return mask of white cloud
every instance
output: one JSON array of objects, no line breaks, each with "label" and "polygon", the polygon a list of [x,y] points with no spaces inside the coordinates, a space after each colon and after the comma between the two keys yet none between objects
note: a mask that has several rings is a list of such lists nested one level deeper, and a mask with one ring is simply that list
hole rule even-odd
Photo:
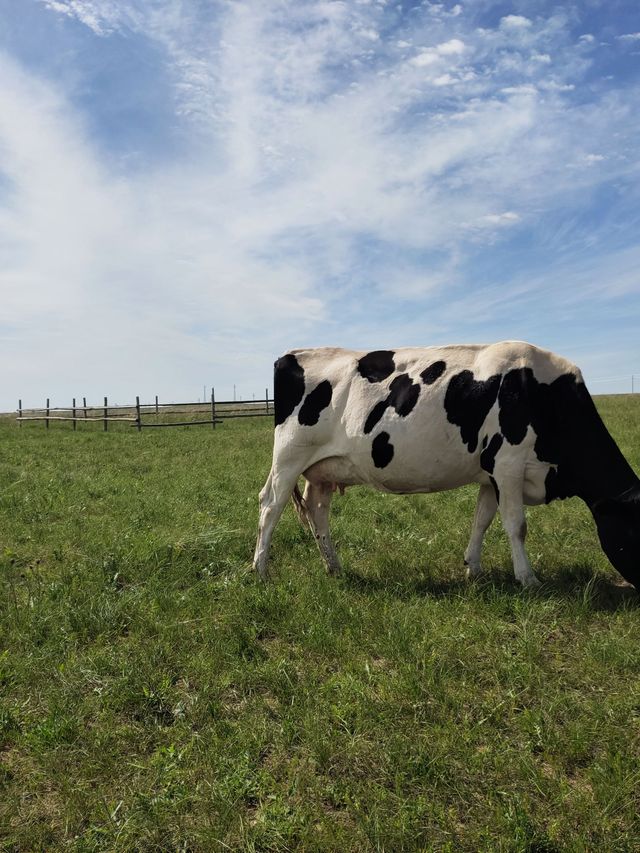
[{"label": "white cloud", "polygon": [[44,6],[52,11],[57,12],[76,19],[93,31],[96,35],[105,36],[122,23],[122,8],[119,8],[117,3],[112,0],[39,0]]},{"label": "white cloud", "polygon": [[411,64],[417,67],[425,67],[436,64],[440,61],[440,57],[436,51],[429,49],[430,50],[425,50],[418,54],[410,60]]},{"label": "white cloud", "polygon": [[477,224],[482,227],[489,226],[491,227],[496,226],[500,227],[514,225],[521,221],[521,218],[519,214],[513,211],[507,211],[499,214],[489,214],[482,217],[477,221]]},{"label": "white cloud", "polygon": [[531,27],[531,21],[527,18],[523,16],[510,14],[501,18],[500,25],[502,28],[515,29],[523,29]]},{"label": "white cloud", "polygon": [[627,41],[631,42],[640,41],[640,32],[631,33],[625,34],[618,36],[618,39],[622,41]]},{"label": "white cloud", "polygon": [[[40,368],[44,378],[53,373],[84,376],[85,383],[106,383],[111,374],[146,381],[168,351],[203,362],[215,341],[231,345],[256,327],[289,322],[301,328],[323,317],[323,302],[313,291],[313,280],[306,268],[293,259],[263,257],[266,246],[258,228],[251,231],[243,212],[248,199],[237,199],[238,182],[187,169],[118,182],[104,170],[69,106],[49,87],[31,79],[5,58],[0,64],[0,136],[3,152],[3,168],[11,178],[11,192],[0,213],[2,231],[0,285],[3,296],[3,325],[18,333],[25,347],[24,372],[32,370],[27,353],[39,364],[42,352],[47,352],[47,368]],[[205,317],[215,321],[216,334],[193,334]],[[146,357],[125,364],[139,346]],[[269,333],[262,340],[268,347]]]},{"label": "white cloud", "polygon": [[459,56],[463,54],[466,48],[464,43],[459,39],[451,39],[451,40],[423,50],[409,61],[411,64],[417,67],[427,67],[442,62],[443,58]]},{"label": "white cloud", "polygon": [[455,38],[436,46],[436,50],[439,54],[444,56],[451,55],[459,55],[465,52],[465,43],[459,39]]},{"label": "white cloud", "polygon": [[380,37],[378,32],[374,29],[370,28],[364,28],[357,31],[358,35],[370,41],[378,41]]},{"label": "white cloud", "polygon": [[532,84],[522,84],[517,86],[508,86],[501,89],[502,94],[523,95],[533,96],[537,94],[537,87]]},{"label": "white cloud", "polygon": [[575,90],[575,84],[570,84],[560,83],[552,79],[550,80],[544,80],[539,83],[540,88],[549,91],[561,93],[564,92],[570,92]]},{"label": "white cloud", "polygon": [[447,86],[455,83],[455,78],[450,75],[451,74],[446,73],[433,79],[433,85],[438,86]]}]

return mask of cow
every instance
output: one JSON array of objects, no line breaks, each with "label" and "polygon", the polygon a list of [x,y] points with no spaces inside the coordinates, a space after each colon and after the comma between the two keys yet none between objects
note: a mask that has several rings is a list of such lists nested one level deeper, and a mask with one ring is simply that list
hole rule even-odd
[{"label": "cow", "polygon": [[[274,363],[275,434],[272,467],[260,496],[259,530],[253,565],[262,579],[266,579],[268,554],[273,531],[289,498],[293,498],[300,519],[309,523],[329,572],[338,574],[342,568],[329,534],[329,510],[333,493],[348,486],[367,485],[395,494],[428,493],[476,483],[480,484],[471,535],[464,557],[468,577],[480,575],[482,538],[498,510],[510,542],[515,577],[525,588],[539,585],[525,550],[526,522],[523,504],[534,505],[575,496],[585,501],[595,520],[601,545],[610,562],[627,581],[640,589],[640,482],[601,420],[578,367],[560,356],[522,341],[507,341],[485,345],[455,345],[368,351],[327,348],[290,350]],[[307,482],[302,496],[297,485],[301,475]]]}]

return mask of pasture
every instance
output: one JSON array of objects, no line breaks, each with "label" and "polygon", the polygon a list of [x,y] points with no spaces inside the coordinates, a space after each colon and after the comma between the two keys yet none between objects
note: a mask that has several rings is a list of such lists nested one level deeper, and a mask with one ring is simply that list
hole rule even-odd
[{"label": "pasture", "polygon": [[[599,548],[591,515],[577,499],[529,510],[528,553],[544,586],[534,593],[523,592],[513,579],[508,543],[497,520],[486,537],[484,580],[467,584],[462,563],[474,508],[475,488],[411,498],[353,489],[333,502],[332,530],[347,573],[339,579],[327,578],[313,540],[288,507],[276,531],[271,554],[272,584],[261,586],[250,569],[257,522],[257,495],[269,469],[273,423],[259,419],[227,422],[215,430],[80,429],[0,423],[0,848],[8,850],[370,851],[636,851],[640,844],[640,602],[612,570]],[[640,472],[640,397],[609,397],[597,401],[606,423],[635,470]]]}]

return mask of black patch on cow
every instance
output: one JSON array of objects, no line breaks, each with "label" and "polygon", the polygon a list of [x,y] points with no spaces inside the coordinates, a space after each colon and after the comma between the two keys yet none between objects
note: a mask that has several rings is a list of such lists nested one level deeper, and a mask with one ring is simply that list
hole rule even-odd
[{"label": "black patch on cow", "polygon": [[533,374],[531,368],[520,368],[510,370],[504,375],[498,396],[499,408],[499,420],[501,431],[508,442],[515,445],[521,443],[526,436],[532,413],[537,407],[537,400],[539,384]]},{"label": "black patch on cow", "polygon": [[463,442],[468,445],[469,452],[475,452],[478,446],[479,432],[488,414],[496,400],[501,379],[501,375],[497,374],[486,380],[474,380],[472,371],[465,370],[451,377],[447,388],[444,404],[449,422],[459,425]]},{"label": "black patch on cow", "polygon": [[378,402],[371,411],[368,416],[364,426],[364,433],[369,434],[381,419],[388,406],[388,398]]},{"label": "black patch on cow", "polygon": [[371,383],[375,383],[380,382],[389,377],[395,371],[394,356],[394,351],[380,350],[371,352],[359,359],[357,366],[360,375]]},{"label": "black patch on cow", "polygon": [[569,484],[565,482],[561,468],[550,467],[545,479],[545,503],[549,503],[554,500],[559,499],[565,499],[572,496],[573,492]]},{"label": "black patch on cow", "polygon": [[416,405],[420,392],[420,385],[416,383],[406,374],[400,374],[393,379],[389,387],[389,393],[387,398],[375,404],[368,416],[364,426],[364,433],[369,434],[380,420],[388,407],[393,407],[397,414],[403,417],[408,416]]},{"label": "black patch on cow", "polygon": [[274,365],[274,403],[275,425],[280,425],[290,416],[302,399],[304,394],[304,371],[293,354],[286,354],[277,360]]},{"label": "black patch on cow", "polygon": [[506,440],[513,445],[520,444],[525,438],[530,424],[536,435],[535,452],[538,459],[555,465],[560,461],[563,451],[564,440],[562,436],[568,424],[563,422],[562,409],[576,397],[576,380],[574,374],[564,374],[549,384],[538,382],[530,367],[512,369],[504,375],[498,398],[500,429]]},{"label": "black patch on cow", "polygon": [[388,402],[402,418],[408,416],[416,405],[420,392],[420,384],[414,384],[411,378],[406,374],[401,374],[394,378],[390,385],[390,393],[388,398]]},{"label": "black patch on cow", "polygon": [[425,384],[430,385],[436,382],[446,370],[446,363],[442,359],[433,363],[421,372],[420,376]]},{"label": "black patch on cow", "polygon": [[374,463],[377,468],[384,468],[392,461],[394,453],[394,447],[389,441],[390,437],[388,433],[383,431],[374,438],[372,444],[372,456]]},{"label": "black patch on cow", "polygon": [[486,436],[483,445],[485,448],[482,452],[480,458],[480,463],[483,470],[490,474],[493,474],[495,463],[495,458],[502,445],[504,440],[502,435],[499,433],[495,433],[492,438],[487,447],[486,445]]},{"label": "black patch on cow", "polygon": [[332,388],[331,384],[328,380],[324,380],[317,385],[307,396],[298,414],[298,419],[300,424],[310,426],[317,424],[321,412],[330,404],[332,397]]},{"label": "black patch on cow", "polygon": [[495,479],[492,475],[489,478],[494,490],[497,502],[499,503],[500,499],[500,495],[499,488]]}]

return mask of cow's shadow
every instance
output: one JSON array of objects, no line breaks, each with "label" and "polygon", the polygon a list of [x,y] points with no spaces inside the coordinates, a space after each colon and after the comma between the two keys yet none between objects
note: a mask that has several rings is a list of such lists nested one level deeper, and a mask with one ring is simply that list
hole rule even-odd
[{"label": "cow's shadow", "polygon": [[412,577],[410,569],[403,577],[365,576],[347,568],[341,577],[344,585],[363,594],[378,595],[382,593],[402,599],[418,597],[457,597],[470,595],[490,599],[497,595],[538,597],[545,599],[579,603],[594,611],[615,611],[621,609],[640,609],[640,592],[633,587],[601,575],[594,575],[592,569],[583,565],[573,565],[557,570],[538,587],[532,590],[524,590],[510,573],[498,571],[487,571],[480,577],[471,581],[465,578],[463,568],[459,578],[446,579],[425,577],[423,572]]}]

